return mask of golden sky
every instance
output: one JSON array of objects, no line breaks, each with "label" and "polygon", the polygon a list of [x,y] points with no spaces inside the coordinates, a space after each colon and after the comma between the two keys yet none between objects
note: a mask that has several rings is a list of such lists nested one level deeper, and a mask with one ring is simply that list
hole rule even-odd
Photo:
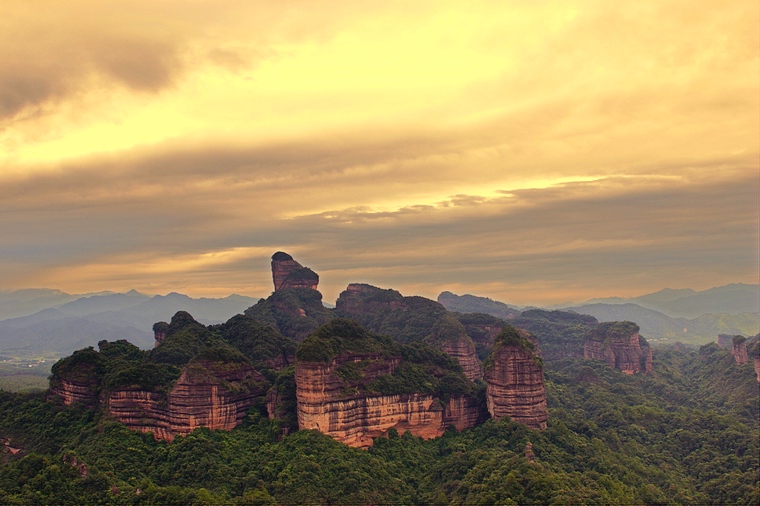
[{"label": "golden sky", "polygon": [[272,291],[268,257],[282,249],[320,273],[324,300],[332,302],[348,282],[365,282],[434,298],[441,290],[482,295],[517,304],[546,304],[608,295],[634,296],[668,287],[702,289],[733,282],[757,283],[760,176],[760,14],[756,1],[533,1],[403,2],[138,0],[121,2],[0,0],[0,284],[0,290],[46,286],[74,293],[135,288],[148,293],[181,292],[196,296],[265,295]]}]

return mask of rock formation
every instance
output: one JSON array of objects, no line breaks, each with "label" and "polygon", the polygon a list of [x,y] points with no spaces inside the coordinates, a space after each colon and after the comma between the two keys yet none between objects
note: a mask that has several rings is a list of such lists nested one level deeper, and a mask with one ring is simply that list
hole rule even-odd
[{"label": "rock formation", "polygon": [[546,429],[548,414],[542,362],[537,345],[512,327],[507,325],[497,337],[494,347],[485,364],[485,375],[487,383],[486,397],[488,410],[492,418],[498,420],[507,415],[515,421],[536,429]]},{"label": "rock formation", "polygon": [[55,364],[52,369],[52,373],[47,398],[54,401],[59,401],[67,406],[77,403],[90,407],[98,406],[98,398],[100,382],[103,372],[103,359],[91,346],[78,351]]},{"label": "rock formation", "polygon": [[427,340],[452,357],[460,364],[468,380],[474,381],[483,377],[481,364],[476,354],[475,346],[472,340],[467,334],[464,326],[451,314],[444,314],[433,327],[430,335]]},{"label": "rock formation", "polygon": [[730,350],[733,345],[732,341],[733,335],[725,334],[719,334],[717,338],[717,343],[720,348]]},{"label": "rock formation", "polygon": [[440,304],[427,298],[416,296],[403,296],[397,291],[390,289],[382,289],[366,284],[350,284],[345,291],[341,293],[336,302],[335,312],[337,316],[352,319],[358,322],[370,331],[393,336],[398,341],[405,343],[422,340],[430,334],[432,326],[448,311]]},{"label": "rock formation", "polygon": [[277,252],[272,257],[271,265],[274,287],[275,291],[287,289],[294,289],[299,288],[317,290],[319,280],[319,276],[312,270],[303,266],[292,258],[289,254],[282,252]]},{"label": "rock formation", "polygon": [[747,349],[746,338],[740,335],[735,335],[737,336],[733,336],[732,341],[731,354],[738,366],[739,365],[743,365],[748,363],[748,356]]},{"label": "rock formation", "polygon": [[257,397],[266,394],[266,380],[246,363],[229,364],[206,362],[196,362],[185,367],[180,377],[167,394],[130,387],[119,388],[104,395],[104,402],[111,415],[131,429],[153,433],[156,438],[171,441],[177,435],[186,434],[199,427],[207,427],[213,430],[230,430],[240,424]]},{"label": "rock formation", "polygon": [[589,359],[603,360],[612,368],[616,368],[627,374],[641,373],[649,373],[652,369],[652,350],[644,338],[639,335],[639,327],[634,322],[607,322],[601,323],[587,333],[584,345],[584,358]]},{"label": "rock formation", "polygon": [[[476,400],[465,395],[453,394],[443,403],[440,396],[425,391],[424,385],[410,386],[419,391],[383,392],[377,381],[385,380],[393,388],[393,379],[402,365],[402,357],[389,353],[393,344],[369,334],[354,322],[338,319],[322,327],[319,334],[310,337],[298,350],[295,375],[299,429],[317,429],[350,446],[365,448],[372,445],[372,439],[386,434],[392,427],[401,433],[407,431],[424,438],[440,436],[449,424],[461,429],[474,426],[481,418],[481,410]],[[323,353],[329,342],[338,347]]]},{"label": "rock formation", "polygon": [[69,406],[77,403],[87,406],[94,407],[98,405],[98,384],[94,374],[83,369],[84,372],[90,376],[85,380],[57,378],[51,383],[47,398],[52,399],[58,398],[64,405]]},{"label": "rock formation", "polygon": [[459,322],[462,323],[468,336],[470,336],[475,346],[477,356],[481,359],[485,359],[492,349],[495,339],[507,323],[504,320],[488,314],[480,313],[469,313],[467,314],[459,314],[456,316]]}]

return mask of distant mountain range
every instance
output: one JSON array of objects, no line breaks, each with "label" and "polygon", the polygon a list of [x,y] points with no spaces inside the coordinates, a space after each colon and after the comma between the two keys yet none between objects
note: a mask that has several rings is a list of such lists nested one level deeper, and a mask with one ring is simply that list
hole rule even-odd
[{"label": "distant mountain range", "polygon": [[[594,316],[600,321],[633,321],[639,325],[643,336],[655,342],[681,342],[695,344],[703,344],[716,340],[718,334],[740,334],[746,336],[756,335],[760,330],[760,285],[731,284],[699,292],[689,289],[668,289],[634,298],[618,298],[594,299],[578,305],[562,305],[551,308]],[[471,295],[457,295],[444,291],[437,300],[449,310],[467,313],[480,312],[504,318],[507,311],[515,311],[514,307],[488,298]]]},{"label": "distant mountain range", "polygon": [[221,323],[255,304],[259,299],[234,294],[224,298],[194,298],[178,293],[150,296],[133,290],[126,293],[107,292],[77,296],[54,290],[39,289],[0,293],[0,315],[14,315],[0,321],[0,354],[14,356],[36,356],[42,353],[65,355],[87,346],[96,346],[98,341],[105,339],[110,340],[125,339],[142,348],[149,348],[153,346],[152,324],[158,321],[169,321],[178,310],[188,311],[197,320],[207,325]]},{"label": "distant mountain range", "polygon": [[[133,290],[125,293],[103,292],[80,295],[49,289],[29,289],[0,292],[0,355],[27,357],[43,354],[66,355],[86,346],[96,346],[99,340],[126,339],[142,348],[153,347],[152,323],[169,320],[179,310],[186,310],[197,320],[208,325],[222,322],[254,305],[259,299],[237,295],[220,298],[192,298],[184,294],[148,295]],[[600,321],[631,320],[641,326],[641,333],[650,340],[681,341],[686,343],[701,344],[714,340],[718,334],[756,335],[760,330],[760,285],[732,284],[703,291],[666,289],[639,297],[595,299],[576,305],[566,305],[556,308],[593,316]],[[518,307],[483,297],[443,292],[438,299],[447,309],[463,313],[481,312],[508,320],[520,314]]]},{"label": "distant mountain range", "polygon": [[698,292],[691,289],[671,289],[667,288],[654,293],[632,298],[618,298],[592,299],[578,306],[585,306],[593,304],[635,304],[641,307],[654,310],[671,317],[692,318],[707,314],[731,314],[754,313],[760,312],[760,285],[736,284],[731,284]]}]

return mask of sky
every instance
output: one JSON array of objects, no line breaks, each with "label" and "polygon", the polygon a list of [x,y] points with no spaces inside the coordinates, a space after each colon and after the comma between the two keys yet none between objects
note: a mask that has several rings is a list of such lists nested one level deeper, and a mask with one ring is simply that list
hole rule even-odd
[{"label": "sky", "polygon": [[270,256],[281,249],[320,274],[320,292],[332,303],[349,282],[362,282],[434,299],[442,290],[486,296],[509,303],[545,305],[608,296],[637,296],[667,287],[703,289],[730,283],[758,283],[760,275],[760,7],[753,1],[448,1],[412,2],[135,0],[121,2],[0,0],[0,290],[47,287],[74,293],[129,290],[220,297],[233,293],[265,298],[272,290]]}]

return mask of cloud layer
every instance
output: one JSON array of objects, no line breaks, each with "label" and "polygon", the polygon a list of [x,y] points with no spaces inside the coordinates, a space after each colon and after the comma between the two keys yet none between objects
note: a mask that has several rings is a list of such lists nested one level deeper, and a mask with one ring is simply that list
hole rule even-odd
[{"label": "cloud layer", "polygon": [[609,2],[481,3],[419,3],[411,11],[395,5],[231,2],[129,2],[118,7],[100,2],[77,2],[73,9],[52,1],[44,10],[15,7],[0,25],[8,44],[0,48],[0,192],[0,290],[43,285],[74,291],[135,288],[158,292],[177,290],[197,295],[269,293],[268,257],[281,248],[320,273],[326,300],[333,300],[348,282],[363,281],[433,297],[443,289],[480,294],[515,303],[546,303],[608,295],[635,295],[667,286],[702,288],[730,282],[757,282],[760,127],[759,8],[745,3],[652,2],[614,8]]}]

